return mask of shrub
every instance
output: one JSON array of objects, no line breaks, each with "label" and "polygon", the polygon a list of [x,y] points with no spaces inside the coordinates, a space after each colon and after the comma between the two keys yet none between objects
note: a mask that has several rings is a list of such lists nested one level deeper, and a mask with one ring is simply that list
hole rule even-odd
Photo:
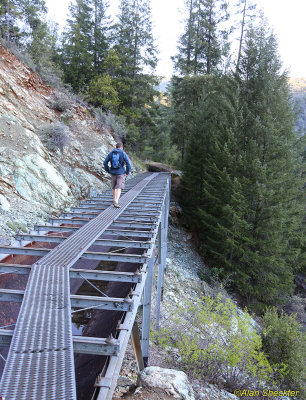
[{"label": "shrub", "polygon": [[52,100],[51,101],[51,105],[52,109],[62,112],[69,110],[72,106],[72,102],[68,96],[63,93],[56,91],[53,96]]},{"label": "shrub", "polygon": [[263,333],[263,347],[268,356],[269,360],[272,365],[277,365],[281,363],[286,364],[287,368],[286,374],[284,378],[284,383],[288,384],[295,390],[299,390],[303,392],[304,398],[306,397],[305,382],[305,373],[306,369],[305,360],[306,345],[305,334],[301,330],[301,326],[296,320],[296,315],[287,315],[282,311],[279,315],[276,308],[272,307],[267,309],[263,317],[264,328]]},{"label": "shrub", "polygon": [[117,91],[114,86],[113,81],[110,75],[106,74],[94,77],[90,82],[89,87],[89,94],[91,103],[97,106],[102,106],[106,110],[113,110],[117,109],[120,102],[119,96]]},{"label": "shrub", "polygon": [[42,128],[39,133],[47,148],[53,151],[59,149],[63,153],[64,149],[72,140],[68,126],[61,122],[56,122]]},{"label": "shrub", "polygon": [[[200,379],[223,386],[230,390],[247,388],[257,390],[265,383],[269,383],[272,388],[275,384],[273,380],[275,372],[270,365],[262,349],[261,336],[252,328],[250,315],[246,312],[240,314],[234,303],[229,298],[222,302],[221,295],[216,299],[205,297],[194,304],[189,303],[187,307],[179,309],[176,317],[156,335],[157,342],[163,346],[171,346],[178,350],[180,367],[193,376]],[[277,373],[281,373],[280,367]]]},{"label": "shrub", "polygon": [[111,131],[117,140],[121,139],[126,136],[127,132],[127,128],[123,117],[115,115],[110,112],[103,112],[103,110],[99,108],[95,109],[95,116],[97,120],[98,125],[100,129],[104,127],[105,127]]},{"label": "shrub", "polygon": [[15,221],[16,222],[8,221],[7,224],[8,227],[16,233],[20,232],[18,231],[21,231],[26,234],[27,230],[26,226],[20,223]]}]

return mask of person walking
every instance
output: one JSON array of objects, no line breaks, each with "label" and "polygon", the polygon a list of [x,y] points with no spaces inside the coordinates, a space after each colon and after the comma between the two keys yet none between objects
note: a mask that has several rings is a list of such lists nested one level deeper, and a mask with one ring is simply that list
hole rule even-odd
[{"label": "person walking", "polygon": [[123,150],[123,144],[120,142],[116,143],[116,148],[111,151],[106,157],[104,161],[104,167],[107,172],[111,174],[112,183],[113,199],[113,203],[114,207],[118,208],[120,207],[119,203],[119,199],[121,194],[121,190],[124,188],[126,176],[130,174],[131,168],[131,163],[128,156]]}]

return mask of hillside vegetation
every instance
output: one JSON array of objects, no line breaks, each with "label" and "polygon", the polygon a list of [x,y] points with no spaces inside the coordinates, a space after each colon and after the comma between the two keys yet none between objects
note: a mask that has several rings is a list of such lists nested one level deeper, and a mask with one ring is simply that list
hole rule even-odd
[{"label": "hillside vegetation", "polygon": [[[53,210],[83,196],[93,186],[101,187],[105,178],[100,161],[116,140],[123,140],[126,150],[142,159],[169,164],[183,173],[178,197],[182,210],[181,222],[191,231],[205,264],[198,276],[205,280],[213,280],[225,284],[240,297],[242,303],[259,315],[267,315],[265,337],[266,355],[256,360],[266,365],[277,384],[304,386],[302,369],[305,358],[300,346],[299,325],[284,312],[296,291],[295,283],[297,276],[305,289],[305,157],[305,79],[292,80],[283,72],[276,38],[260,12],[251,0],[185,0],[185,23],[178,39],[177,51],[173,58],[174,72],[166,93],[160,94],[157,88],[161,80],[156,73],[158,54],[153,35],[150,0],[120,0],[118,16],[110,15],[107,1],[79,0],[71,2],[65,28],[60,36],[55,26],[46,21],[46,8],[44,0],[30,2],[12,0],[0,3],[0,34],[5,48],[1,47],[1,176],[4,208],[12,207],[15,198],[46,205]],[[179,338],[173,334],[172,343],[182,347],[181,358],[186,367],[196,356],[199,368],[206,366],[207,358],[219,360],[219,372],[238,360],[234,357],[226,359],[226,353],[208,353],[187,337]],[[211,318],[220,318],[213,313],[230,312],[222,302],[213,304]],[[28,67],[9,54],[7,48],[11,49]],[[243,367],[250,368],[252,357],[245,362],[239,359]],[[199,318],[203,316],[199,307],[191,311]],[[244,337],[233,345],[244,347]],[[256,337],[253,348],[260,344]],[[193,332],[203,328],[195,325]],[[284,351],[274,351],[273,346]],[[203,374],[201,379],[211,379]]]}]

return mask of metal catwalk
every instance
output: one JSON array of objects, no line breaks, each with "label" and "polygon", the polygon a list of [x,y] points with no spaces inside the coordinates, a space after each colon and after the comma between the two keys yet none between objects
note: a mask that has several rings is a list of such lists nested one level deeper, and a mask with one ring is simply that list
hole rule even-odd
[{"label": "metal catwalk", "polygon": [[[96,397],[100,400],[111,399],[114,391],[128,340],[132,332],[133,345],[139,368],[146,364],[148,355],[150,320],[150,303],[154,265],[159,264],[156,324],[158,325],[167,247],[167,226],[169,207],[170,175],[165,173],[146,173],[128,181],[120,201],[121,208],[117,209],[112,206],[112,194],[110,190],[83,202],[79,206],[61,214],[60,218],[50,218],[50,225],[37,225],[31,234],[17,234],[15,246],[0,248],[3,258],[0,262],[0,274],[29,274],[26,290],[0,289],[0,302],[22,302],[14,330],[9,326],[0,328],[0,345],[10,345],[0,385],[0,395],[7,400],[73,400],[77,399],[74,360],[74,353],[81,353],[109,356],[96,382]],[[96,309],[109,310],[115,313],[121,312],[121,321],[115,337],[99,338],[72,335],[71,313],[73,308],[80,310]],[[127,298],[109,297],[98,290],[96,296],[70,295],[70,279],[85,278],[93,286],[95,281],[126,282],[131,283],[131,290]],[[136,272],[105,271],[73,268],[79,259],[84,259],[137,264]],[[134,323],[138,307],[143,296],[143,323],[140,345]],[[14,263],[14,255],[40,257],[31,265]],[[89,251],[92,245],[103,246],[109,251]],[[33,243],[50,243],[54,248],[34,247]],[[131,249],[137,249],[137,254],[129,254]]]}]

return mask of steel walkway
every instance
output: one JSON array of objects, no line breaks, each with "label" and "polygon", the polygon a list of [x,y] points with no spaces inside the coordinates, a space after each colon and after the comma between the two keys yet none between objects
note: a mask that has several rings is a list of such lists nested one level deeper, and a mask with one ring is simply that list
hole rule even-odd
[{"label": "steel walkway", "polygon": [[[111,191],[94,197],[56,218],[50,219],[50,225],[38,225],[31,234],[17,235],[18,245],[10,247],[0,247],[0,253],[5,257],[0,263],[0,273],[29,274],[28,282],[25,291],[17,290],[0,289],[0,301],[22,302],[14,330],[3,327],[0,331],[0,345],[10,345],[0,385],[0,395],[7,400],[73,400],[77,399],[74,362],[74,353],[101,354],[109,357],[97,380],[95,397],[100,400],[111,399],[114,391],[128,340],[134,325],[133,342],[139,368],[147,361],[150,323],[150,305],[153,271],[156,261],[159,265],[157,313],[157,326],[159,317],[160,300],[162,296],[163,278],[166,257],[167,223],[169,208],[170,175],[163,173],[146,173],[129,181],[120,200],[121,209],[111,207],[112,197]],[[72,306],[81,310],[94,308],[124,313],[115,338],[96,338],[72,335],[71,312]],[[71,278],[81,278],[89,281],[130,282],[132,291],[126,298],[107,297],[101,292],[96,296],[70,295],[70,282]],[[135,272],[127,272],[74,269],[74,265],[80,258],[127,263],[136,263],[138,267]],[[141,342],[142,354],[138,342],[134,322],[141,296],[143,296],[143,321]],[[17,264],[4,262],[15,254],[42,257],[32,265]],[[32,242],[45,242],[57,244],[53,249],[29,247]],[[116,251],[97,252],[87,250],[93,245],[116,248]],[[120,251],[124,249],[136,249],[142,254],[126,254]],[[158,256],[154,250],[156,246],[158,250]]]}]

